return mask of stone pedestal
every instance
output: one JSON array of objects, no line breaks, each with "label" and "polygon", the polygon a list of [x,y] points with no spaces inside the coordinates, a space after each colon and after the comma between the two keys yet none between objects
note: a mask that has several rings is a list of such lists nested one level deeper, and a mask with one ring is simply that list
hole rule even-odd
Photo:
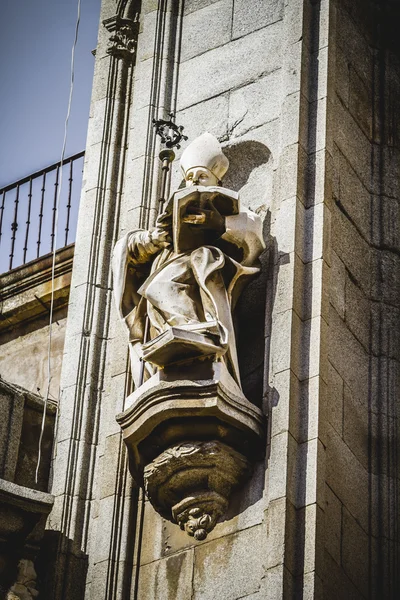
[{"label": "stone pedestal", "polygon": [[117,416],[129,454],[131,472],[138,485],[144,485],[147,494],[155,509],[164,517],[174,521],[197,539],[203,539],[225,512],[229,503],[229,496],[251,473],[251,463],[262,455],[262,443],[264,436],[264,418],[260,410],[247,400],[225,367],[224,363],[210,359],[162,369],[128,398],[129,408]]}]

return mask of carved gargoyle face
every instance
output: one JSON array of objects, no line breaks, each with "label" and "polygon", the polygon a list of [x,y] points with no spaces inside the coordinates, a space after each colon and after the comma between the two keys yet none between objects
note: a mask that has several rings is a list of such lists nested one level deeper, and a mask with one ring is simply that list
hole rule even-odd
[{"label": "carved gargoyle face", "polygon": [[211,171],[204,167],[196,167],[189,169],[186,173],[185,177],[186,183],[186,188],[194,185],[209,186],[214,186],[218,185],[218,179]]}]

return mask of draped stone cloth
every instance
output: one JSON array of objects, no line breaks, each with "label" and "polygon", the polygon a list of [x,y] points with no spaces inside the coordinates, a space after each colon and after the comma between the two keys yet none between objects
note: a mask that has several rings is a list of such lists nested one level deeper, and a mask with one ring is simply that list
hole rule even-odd
[{"label": "draped stone cloth", "polygon": [[[143,252],[144,241],[148,232],[139,229],[129,232],[116,243],[113,256],[114,292],[119,315],[128,328],[133,378],[137,386],[140,367],[139,359],[144,338],[146,314],[150,322],[150,340],[172,327],[217,320],[220,332],[220,344],[225,352],[223,357],[231,374],[240,387],[240,379],[232,314],[238,297],[248,279],[258,273],[257,259],[264,247],[260,217],[246,209],[237,215],[226,217],[225,232],[214,245],[200,247],[190,251],[178,254],[170,247],[162,249],[155,255]],[[150,364],[145,365],[145,380],[154,372]],[[142,251],[136,252],[136,247]]]}]

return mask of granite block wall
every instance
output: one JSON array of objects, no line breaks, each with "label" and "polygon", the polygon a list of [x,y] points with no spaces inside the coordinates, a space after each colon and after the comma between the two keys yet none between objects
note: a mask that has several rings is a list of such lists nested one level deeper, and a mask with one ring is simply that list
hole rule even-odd
[{"label": "granite block wall", "polygon": [[[342,0],[251,0],[145,0],[138,2],[103,0],[84,176],[64,354],[56,452],[53,463],[54,508],[48,522],[49,598],[227,599],[397,597],[397,497],[398,285],[398,136],[396,125],[399,53],[384,33],[391,28],[376,5]],[[173,111],[191,141],[207,129],[219,138],[232,166],[223,184],[240,192],[242,203],[263,216],[266,247],[260,277],[246,289],[236,315],[242,376],[248,398],[262,408],[269,421],[264,460],[259,462],[250,481],[236,494],[226,519],[199,544],[155,512],[129,475],[126,452],[115,418],[132,388],[128,365],[127,342],[112,301],[111,253],[116,240],[130,229],[151,227],[157,213],[160,145],[154,134],[151,121]],[[123,19],[128,19],[136,50],[117,54],[112,37]],[[181,183],[177,154],[170,180],[171,191]]]}]

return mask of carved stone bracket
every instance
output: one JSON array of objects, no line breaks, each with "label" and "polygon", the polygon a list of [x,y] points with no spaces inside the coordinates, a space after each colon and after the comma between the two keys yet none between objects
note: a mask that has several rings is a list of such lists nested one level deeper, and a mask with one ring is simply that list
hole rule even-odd
[{"label": "carved stone bracket", "polygon": [[162,516],[176,523],[198,541],[204,539],[226,512],[231,494],[252,474],[251,463],[262,455],[262,443],[264,436],[264,418],[260,410],[247,400],[221,361],[208,359],[200,364],[186,365],[184,373],[188,379],[182,380],[182,369],[179,364],[174,368],[162,369],[127,399],[131,406],[124,412],[117,416],[129,453],[131,473],[139,485],[144,485],[147,496],[154,507]]},{"label": "carved stone bracket", "polygon": [[124,59],[132,59],[136,50],[139,23],[138,20],[138,15],[134,20],[121,18],[117,16],[103,21],[104,25],[111,34],[108,44],[107,53],[113,56]]},{"label": "carved stone bracket", "polygon": [[196,441],[182,443],[169,448],[144,468],[144,483],[147,496],[160,513],[174,520],[180,527],[197,540],[205,539],[208,534],[227,510],[231,492],[241,484],[251,472],[250,464],[246,458],[225,444],[218,441],[203,442]]}]

